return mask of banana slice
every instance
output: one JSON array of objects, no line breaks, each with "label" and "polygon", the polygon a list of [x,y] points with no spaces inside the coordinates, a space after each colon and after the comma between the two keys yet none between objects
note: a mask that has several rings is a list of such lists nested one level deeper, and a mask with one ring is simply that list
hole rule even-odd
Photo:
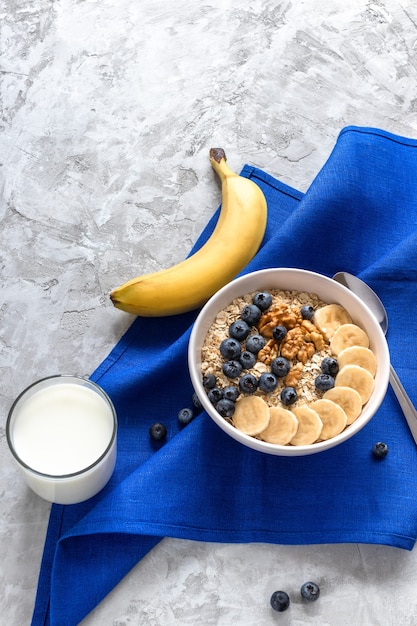
[{"label": "banana slice", "polygon": [[336,330],[342,325],[352,323],[351,315],[339,304],[333,303],[334,304],[329,304],[315,311],[314,316],[314,322],[327,340],[330,341]]},{"label": "banana slice", "polygon": [[333,354],[337,355],[346,348],[353,346],[360,346],[368,348],[369,346],[369,338],[366,332],[356,324],[350,323],[341,325],[335,332],[330,342],[330,348]]},{"label": "banana slice", "polygon": [[288,444],[295,435],[298,428],[298,420],[292,411],[279,407],[270,407],[270,420],[269,424],[265,430],[261,432],[259,436],[263,441],[275,444],[284,445]]},{"label": "banana slice", "polygon": [[266,402],[259,396],[247,396],[238,400],[235,405],[235,411],[232,418],[233,424],[237,429],[246,434],[252,436],[258,435],[266,429],[270,420],[270,409]]},{"label": "banana slice", "polygon": [[309,445],[315,442],[320,436],[323,424],[317,412],[311,408],[306,406],[292,408],[292,411],[298,421],[298,428],[295,436],[291,439],[290,444],[295,446],[304,445]]},{"label": "banana slice", "polygon": [[325,392],[322,399],[330,400],[341,406],[347,417],[347,421],[346,425],[349,425],[355,421],[362,411],[362,400],[360,395],[354,388],[340,386],[338,387],[334,387]]},{"label": "banana slice", "polygon": [[347,416],[344,410],[336,403],[330,400],[322,398],[310,404],[311,409],[315,411],[319,416],[323,424],[323,427],[320,434],[320,439],[325,440],[332,438],[344,430],[347,424]]},{"label": "banana slice", "polygon": [[350,387],[356,390],[359,394],[364,405],[369,399],[374,388],[374,379],[371,373],[358,365],[351,365],[346,365],[337,373],[335,380],[335,387]]},{"label": "banana slice", "polygon": [[355,345],[344,349],[338,354],[337,358],[340,370],[346,365],[358,365],[369,371],[374,377],[376,373],[376,358],[374,353],[369,348]]}]

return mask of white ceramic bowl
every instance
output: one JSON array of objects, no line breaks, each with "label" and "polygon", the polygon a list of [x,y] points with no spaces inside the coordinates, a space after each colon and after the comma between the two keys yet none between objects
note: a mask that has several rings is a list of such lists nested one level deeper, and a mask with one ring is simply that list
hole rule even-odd
[{"label": "white ceramic bowl", "polygon": [[[265,453],[284,456],[299,456],[321,452],[337,445],[353,436],[365,426],[375,413],[383,400],[388,386],[390,358],[386,340],[378,322],[367,306],[354,294],[348,289],[332,279],[313,272],[291,268],[274,268],[254,272],[238,278],[228,284],[213,295],[203,308],[196,320],[190,337],[188,355],[190,376],[196,393],[203,407],[218,426],[232,438],[249,447]],[[247,435],[238,430],[219,414],[209,400],[202,383],[201,364],[201,350],[208,330],[219,312],[232,302],[235,298],[256,291],[268,290],[276,288],[317,294],[321,300],[327,303],[337,303],[344,307],[350,314],[354,323],[358,324],[367,332],[370,342],[370,347],[376,356],[377,368],[373,393],[364,407],[360,416],[340,434],[328,440],[304,446],[279,445],[268,443]]]}]

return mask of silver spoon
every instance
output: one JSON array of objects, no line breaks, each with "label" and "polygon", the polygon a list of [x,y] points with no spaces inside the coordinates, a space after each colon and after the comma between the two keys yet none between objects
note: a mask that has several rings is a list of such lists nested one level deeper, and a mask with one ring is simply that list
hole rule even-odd
[{"label": "silver spoon", "polygon": [[[333,277],[333,279],[348,288],[364,301],[377,319],[385,335],[388,328],[388,318],[387,313],[381,301],[374,291],[365,283],[360,279],[353,275],[346,272],[338,272]],[[393,390],[401,407],[415,441],[417,444],[417,412],[391,364],[390,367],[390,383]]]}]

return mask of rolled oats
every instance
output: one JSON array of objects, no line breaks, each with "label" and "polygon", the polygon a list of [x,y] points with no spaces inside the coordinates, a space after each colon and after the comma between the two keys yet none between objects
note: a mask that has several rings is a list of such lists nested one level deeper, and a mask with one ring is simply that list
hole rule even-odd
[{"label": "rolled oats", "polygon": [[[339,305],[324,303],[315,293],[275,290],[268,290],[272,297],[272,304],[262,315],[257,325],[252,327],[244,342],[252,335],[262,335],[265,344],[257,355],[255,364],[234,379],[230,379],[222,370],[225,363],[219,348],[222,341],[228,338],[231,324],[239,318],[245,306],[253,302],[254,292],[238,298],[218,313],[207,334],[202,349],[202,375],[213,374],[216,378],[216,386],[221,389],[234,385],[239,389],[239,380],[244,390],[242,375],[249,374],[260,380],[261,374],[273,371],[280,372],[281,377],[277,376],[277,388],[267,393],[259,387],[250,396],[240,393],[236,401],[236,410],[239,416],[248,404],[249,397],[256,403],[269,407],[269,414],[274,416],[274,426],[253,436],[274,443],[281,424],[276,416],[293,412],[298,418],[299,429],[288,445],[300,445],[304,442],[312,443],[323,439],[328,433],[332,435],[343,425],[340,416],[345,412],[340,407],[349,402],[345,395],[353,390],[339,385],[337,402],[326,398],[324,388],[328,389],[318,377],[323,378],[322,369],[324,357],[331,357],[334,352],[330,343],[332,335],[330,331],[336,332],[337,327],[346,324],[352,325],[348,312]],[[360,365],[346,365],[333,382],[336,386],[340,375],[349,368],[355,370],[357,376],[349,384],[361,401],[360,393],[367,393],[362,404],[366,401],[372,389],[375,366],[370,373],[359,366],[365,363],[356,355]],[[333,413],[328,410],[323,423],[317,412],[310,408],[314,406],[327,407],[335,405]],[[239,429],[239,418],[235,424],[233,418],[226,416],[227,421]],[[316,428],[321,423],[323,427],[323,436],[316,434]],[[287,360],[278,366],[276,357],[282,357]],[[349,332],[343,344],[350,345]],[[274,328],[284,326],[284,333]],[[290,411],[286,411],[283,405],[290,405]],[[357,333],[365,333],[360,329],[352,329]],[[308,315],[300,310],[306,306]],[[355,419],[360,413],[355,408]],[[310,319],[310,307],[314,313]],[[346,417],[346,425],[352,422]],[[254,421],[251,413],[249,421]],[[231,371],[230,362],[227,371]],[[236,371],[234,363],[232,371]],[[315,420],[311,421],[312,413]]]},{"label": "rolled oats", "polygon": [[[316,310],[326,305],[315,293],[299,292],[295,291],[269,290],[274,299],[271,307],[263,314],[258,326],[251,329],[251,334],[261,333],[267,341],[265,346],[258,354],[258,359],[254,367],[244,371],[254,375],[258,378],[260,374],[269,370],[269,366],[273,359],[281,354],[291,362],[291,369],[285,378],[278,380],[278,386],[273,393],[266,394],[258,389],[254,394],[261,396],[269,406],[277,406],[281,404],[279,396],[283,387],[292,386],[297,389],[298,398],[293,406],[301,405],[321,397],[322,393],[316,390],[314,382],[319,373],[323,357],[331,355],[329,345],[318,328],[311,321],[302,319],[300,308],[308,303]],[[237,379],[231,380],[222,372],[223,359],[219,351],[219,346],[222,340],[228,337],[229,326],[239,318],[242,308],[253,300],[254,292],[237,298],[217,315],[206,336],[202,349],[202,374],[213,373],[217,379],[217,386],[224,388],[233,383],[237,384]],[[272,329],[278,325],[284,325],[288,330],[286,338],[279,344],[272,337]]]}]

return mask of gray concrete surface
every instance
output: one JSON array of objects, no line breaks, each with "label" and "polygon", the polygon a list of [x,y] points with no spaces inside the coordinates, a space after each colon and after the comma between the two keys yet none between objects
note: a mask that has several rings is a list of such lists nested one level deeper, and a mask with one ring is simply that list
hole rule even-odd
[{"label": "gray concrete surface", "polygon": [[[133,319],[113,309],[107,295],[112,288],[139,273],[163,268],[183,258],[219,203],[219,189],[207,158],[210,146],[223,145],[234,170],[249,162],[304,192],[325,161],[342,127],[352,124],[376,127],[417,138],[417,5],[409,0],[313,0],[309,2],[214,0],[202,4],[184,0],[101,0],[5,0],[0,8],[1,168],[0,242],[1,310],[0,335],[0,476],[0,614],[3,625],[22,626],[30,622],[50,506],[27,490],[12,462],[4,436],[7,411],[17,392],[39,376],[67,372],[89,375],[112,348]],[[408,626],[417,623],[417,553],[367,545],[289,546],[204,544],[168,539],[156,547],[84,621],[82,626],[179,625],[254,626],[258,624]],[[271,588],[283,588],[296,595],[302,581],[317,576],[327,591],[316,605],[307,609],[298,602],[286,614],[272,615],[268,607]]]}]

